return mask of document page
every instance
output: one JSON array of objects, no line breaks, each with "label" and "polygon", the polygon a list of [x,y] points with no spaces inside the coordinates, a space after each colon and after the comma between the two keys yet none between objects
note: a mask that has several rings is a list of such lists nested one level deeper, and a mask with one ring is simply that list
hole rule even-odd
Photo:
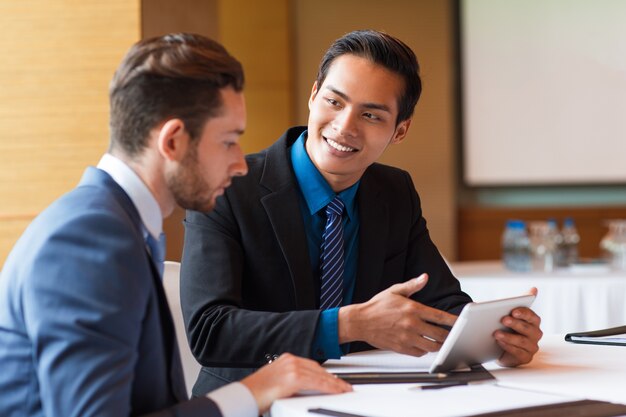
[{"label": "document page", "polygon": [[319,408],[335,411],[335,416],[342,412],[361,417],[455,417],[525,407],[553,404],[579,399],[564,396],[504,388],[489,384],[481,384],[461,387],[456,387],[439,390],[417,390],[410,387],[365,385],[354,386],[355,392],[339,395],[292,398],[275,402],[271,409],[271,417],[285,417],[314,416],[307,410]]},{"label": "document page", "polygon": [[596,344],[622,344],[626,345],[626,333],[622,334],[596,337],[584,336],[579,336],[571,335],[570,337],[571,341],[578,342],[588,342]]},{"label": "document page", "polygon": [[324,368],[331,373],[354,372],[427,372],[437,353],[429,353],[421,357],[417,357],[406,355],[384,350],[374,350],[372,351],[360,352],[351,354],[344,356],[340,359],[329,360],[324,363]]}]

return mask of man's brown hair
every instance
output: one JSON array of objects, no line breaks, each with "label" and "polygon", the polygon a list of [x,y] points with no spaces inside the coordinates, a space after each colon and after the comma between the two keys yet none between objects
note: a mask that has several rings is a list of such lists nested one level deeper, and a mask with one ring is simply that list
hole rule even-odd
[{"label": "man's brown hair", "polygon": [[222,105],[220,93],[221,88],[231,87],[236,91],[243,90],[244,78],[242,65],[218,43],[200,35],[181,33],[143,40],[134,45],[126,55],[112,79],[109,92],[111,112],[110,117],[110,148],[120,150],[130,157],[134,157],[140,154],[146,146],[150,131],[160,123],[171,118],[178,118],[183,121],[192,141],[197,140],[206,121],[218,113]]}]

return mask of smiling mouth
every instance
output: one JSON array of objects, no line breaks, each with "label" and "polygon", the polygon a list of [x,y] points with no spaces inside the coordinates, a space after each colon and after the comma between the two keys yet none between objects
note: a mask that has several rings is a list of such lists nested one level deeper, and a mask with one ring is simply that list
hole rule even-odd
[{"label": "smiling mouth", "polygon": [[325,140],[332,148],[342,152],[357,152],[357,149],[339,144],[339,143],[329,138],[322,136]]}]

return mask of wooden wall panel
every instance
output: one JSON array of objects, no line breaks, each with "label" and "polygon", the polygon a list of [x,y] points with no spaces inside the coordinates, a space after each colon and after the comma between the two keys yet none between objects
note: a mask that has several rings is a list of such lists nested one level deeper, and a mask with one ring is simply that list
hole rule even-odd
[{"label": "wooden wall panel", "polygon": [[293,122],[293,61],[291,51],[292,25],[290,11],[290,0],[221,0],[219,4],[220,40],[229,51],[240,60],[244,68],[246,79],[245,92],[248,118],[246,132],[242,138],[243,147],[246,153],[256,152],[272,144]]},{"label": "wooden wall panel", "polygon": [[460,261],[500,259],[501,255],[501,237],[507,219],[521,219],[527,221],[555,218],[562,226],[562,220],[566,217],[573,218],[581,238],[579,253],[581,257],[596,258],[602,255],[598,244],[608,230],[604,222],[608,219],[626,219],[626,207],[585,207],[569,208],[565,207],[543,208],[509,208],[461,207],[458,213],[458,252]]},{"label": "wooden wall panel", "polygon": [[142,39],[158,36],[174,32],[188,32],[200,34],[215,39],[219,37],[218,0],[142,0]]},{"label": "wooden wall panel", "polygon": [[112,0],[105,2],[94,0],[21,0],[23,1],[0,1],[0,49],[3,53],[3,64],[0,68],[0,228],[2,235],[0,242],[0,265],[29,221],[56,198],[76,185],[86,165],[95,164],[108,146],[108,84],[120,60],[131,44],[137,41],[140,33],[139,0]]}]

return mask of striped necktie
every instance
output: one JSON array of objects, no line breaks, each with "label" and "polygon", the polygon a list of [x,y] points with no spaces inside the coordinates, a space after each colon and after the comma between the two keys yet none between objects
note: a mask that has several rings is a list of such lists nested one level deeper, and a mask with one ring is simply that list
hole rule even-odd
[{"label": "striped necktie", "polygon": [[321,284],[320,307],[323,310],[341,306],[343,295],[344,250],[344,245],[342,219],[344,205],[337,195],[327,206],[326,211],[327,220],[323,235],[323,240],[321,248]]}]

